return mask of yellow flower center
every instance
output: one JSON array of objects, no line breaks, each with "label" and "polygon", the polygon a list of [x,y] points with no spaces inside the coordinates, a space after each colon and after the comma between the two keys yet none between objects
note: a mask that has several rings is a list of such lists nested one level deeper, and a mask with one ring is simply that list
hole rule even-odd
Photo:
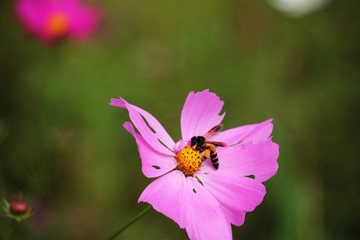
[{"label": "yellow flower center", "polygon": [[49,33],[55,36],[60,36],[64,35],[67,31],[69,26],[69,20],[67,15],[63,13],[54,13],[48,18],[47,25],[47,29]]},{"label": "yellow flower center", "polygon": [[178,163],[177,168],[181,170],[186,174],[192,174],[199,170],[200,167],[202,162],[202,157],[200,154],[200,152],[195,150],[189,146],[188,146],[179,151],[176,158]]}]

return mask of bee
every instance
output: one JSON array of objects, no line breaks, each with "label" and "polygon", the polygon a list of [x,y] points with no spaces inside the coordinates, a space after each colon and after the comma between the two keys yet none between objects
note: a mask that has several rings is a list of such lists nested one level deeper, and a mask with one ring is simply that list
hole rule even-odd
[{"label": "bee", "polygon": [[225,143],[221,142],[207,141],[207,138],[212,136],[217,133],[219,133],[222,129],[222,125],[221,124],[215,126],[211,129],[203,136],[195,136],[191,138],[191,147],[198,151],[203,152],[204,152],[203,160],[204,160],[210,156],[212,164],[216,170],[219,166],[218,158],[216,150],[216,146],[224,147],[228,146]]}]

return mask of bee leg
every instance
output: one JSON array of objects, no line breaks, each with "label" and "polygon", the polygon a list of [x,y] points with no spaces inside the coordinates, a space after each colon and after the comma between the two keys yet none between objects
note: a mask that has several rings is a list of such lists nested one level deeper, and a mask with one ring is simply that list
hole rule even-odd
[{"label": "bee leg", "polygon": [[206,158],[210,157],[211,152],[210,149],[205,149],[204,152],[204,157]]},{"label": "bee leg", "polygon": [[209,149],[205,149],[204,151],[203,149],[203,153],[204,153],[202,158],[202,162],[206,160],[206,159],[210,157],[211,153]]}]

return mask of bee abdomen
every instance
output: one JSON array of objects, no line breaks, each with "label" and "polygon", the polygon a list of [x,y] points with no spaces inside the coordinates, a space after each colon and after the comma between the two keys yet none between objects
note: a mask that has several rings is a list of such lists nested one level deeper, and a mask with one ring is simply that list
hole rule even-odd
[{"label": "bee abdomen", "polygon": [[219,164],[217,154],[216,152],[214,153],[213,153],[210,155],[212,164],[216,170],[217,168],[218,170]]}]

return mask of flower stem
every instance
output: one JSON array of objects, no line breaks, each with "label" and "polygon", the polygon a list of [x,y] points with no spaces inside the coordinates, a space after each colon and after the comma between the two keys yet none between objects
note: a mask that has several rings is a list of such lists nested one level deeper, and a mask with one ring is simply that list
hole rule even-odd
[{"label": "flower stem", "polygon": [[10,240],[11,238],[14,234],[17,224],[18,223],[14,221],[14,222],[10,230],[7,240]]},{"label": "flower stem", "polygon": [[108,240],[116,239],[114,238],[117,237],[117,235],[118,235],[131,225],[144,215],[152,209],[152,207],[150,204],[148,207],[141,212],[130,221],[128,223],[123,226],[116,232],[110,237],[109,236]]}]

